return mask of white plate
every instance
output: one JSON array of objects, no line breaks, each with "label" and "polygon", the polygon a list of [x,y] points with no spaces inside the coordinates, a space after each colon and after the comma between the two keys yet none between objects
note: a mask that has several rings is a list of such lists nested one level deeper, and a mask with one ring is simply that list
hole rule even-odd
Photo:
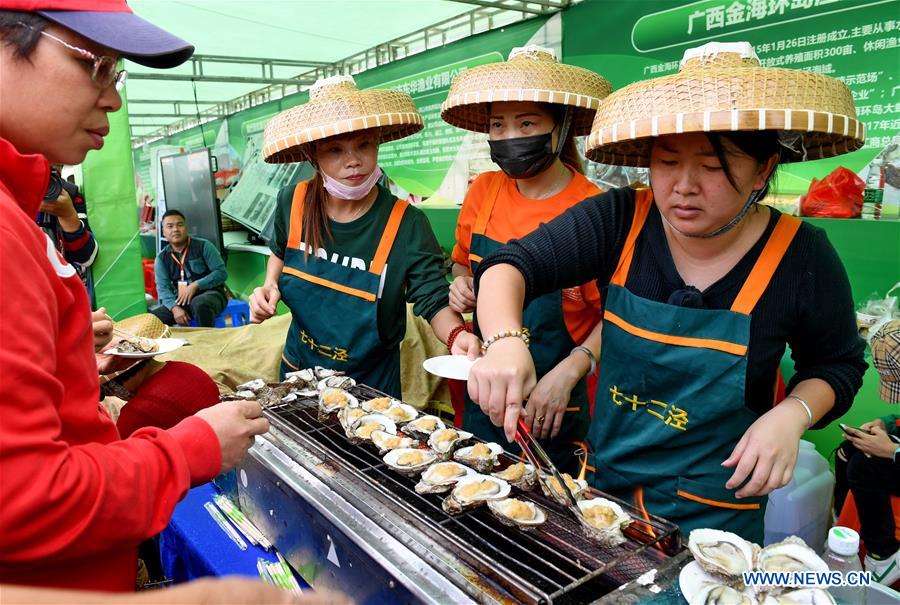
[{"label": "white plate", "polygon": [[169,353],[176,350],[186,344],[186,340],[179,338],[161,338],[157,339],[149,339],[157,343],[158,347],[157,351],[145,353],[133,352],[121,352],[116,348],[111,349],[103,352],[106,354],[114,355],[126,358],[148,358]]},{"label": "white plate", "polygon": [[424,369],[430,373],[442,377],[466,381],[468,376],[471,367],[479,360],[471,361],[464,355],[445,355],[426,359],[423,363]]}]

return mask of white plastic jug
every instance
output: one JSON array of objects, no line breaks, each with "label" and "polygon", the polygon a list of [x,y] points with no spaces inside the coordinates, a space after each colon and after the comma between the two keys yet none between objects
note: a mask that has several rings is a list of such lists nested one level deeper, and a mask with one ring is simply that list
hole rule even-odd
[{"label": "white plastic jug", "polygon": [[835,479],[827,460],[817,452],[813,443],[801,440],[796,465],[792,479],[787,485],[770,493],[764,521],[765,545],[771,544],[792,535],[800,537],[811,547],[821,553],[831,522],[831,509]]}]

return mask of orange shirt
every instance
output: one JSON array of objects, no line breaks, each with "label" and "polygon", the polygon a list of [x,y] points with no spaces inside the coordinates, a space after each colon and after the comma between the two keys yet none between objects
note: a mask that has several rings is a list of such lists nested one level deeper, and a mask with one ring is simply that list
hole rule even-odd
[{"label": "orange shirt", "polygon": [[[573,171],[573,179],[563,191],[547,199],[533,200],[523,197],[517,189],[515,180],[504,175],[505,182],[500,189],[485,231],[488,238],[504,243],[524,236],[535,230],[540,224],[548,222],[584,199],[601,193],[600,189],[577,171]],[[562,304],[564,317],[567,328],[574,341],[580,344],[601,319],[601,296],[594,281],[563,291]],[[494,174],[503,174],[498,172],[483,173],[472,183],[461,208],[456,229],[456,243],[451,255],[454,262],[471,268],[469,253],[472,232]]]}]

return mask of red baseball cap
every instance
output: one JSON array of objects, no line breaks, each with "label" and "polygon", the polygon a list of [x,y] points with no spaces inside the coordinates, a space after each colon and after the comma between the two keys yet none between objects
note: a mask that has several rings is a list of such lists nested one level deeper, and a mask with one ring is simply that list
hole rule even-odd
[{"label": "red baseball cap", "polygon": [[120,53],[123,57],[145,66],[156,68],[170,68],[184,63],[194,53],[194,46],[182,39],[169,33],[134,14],[125,0],[0,0],[0,10],[34,12],[95,42]]}]

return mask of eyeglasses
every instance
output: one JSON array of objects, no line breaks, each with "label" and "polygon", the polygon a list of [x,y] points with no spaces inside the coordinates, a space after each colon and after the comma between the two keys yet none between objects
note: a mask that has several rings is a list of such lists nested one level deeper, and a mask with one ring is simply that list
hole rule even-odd
[{"label": "eyeglasses", "polygon": [[73,51],[77,52],[81,57],[92,62],[91,80],[99,89],[105,89],[114,84],[117,92],[121,91],[127,78],[127,70],[117,71],[117,59],[109,56],[99,56],[87,50],[74,46],[55,36],[44,31],[40,31],[20,21],[18,25],[31,29]]}]

